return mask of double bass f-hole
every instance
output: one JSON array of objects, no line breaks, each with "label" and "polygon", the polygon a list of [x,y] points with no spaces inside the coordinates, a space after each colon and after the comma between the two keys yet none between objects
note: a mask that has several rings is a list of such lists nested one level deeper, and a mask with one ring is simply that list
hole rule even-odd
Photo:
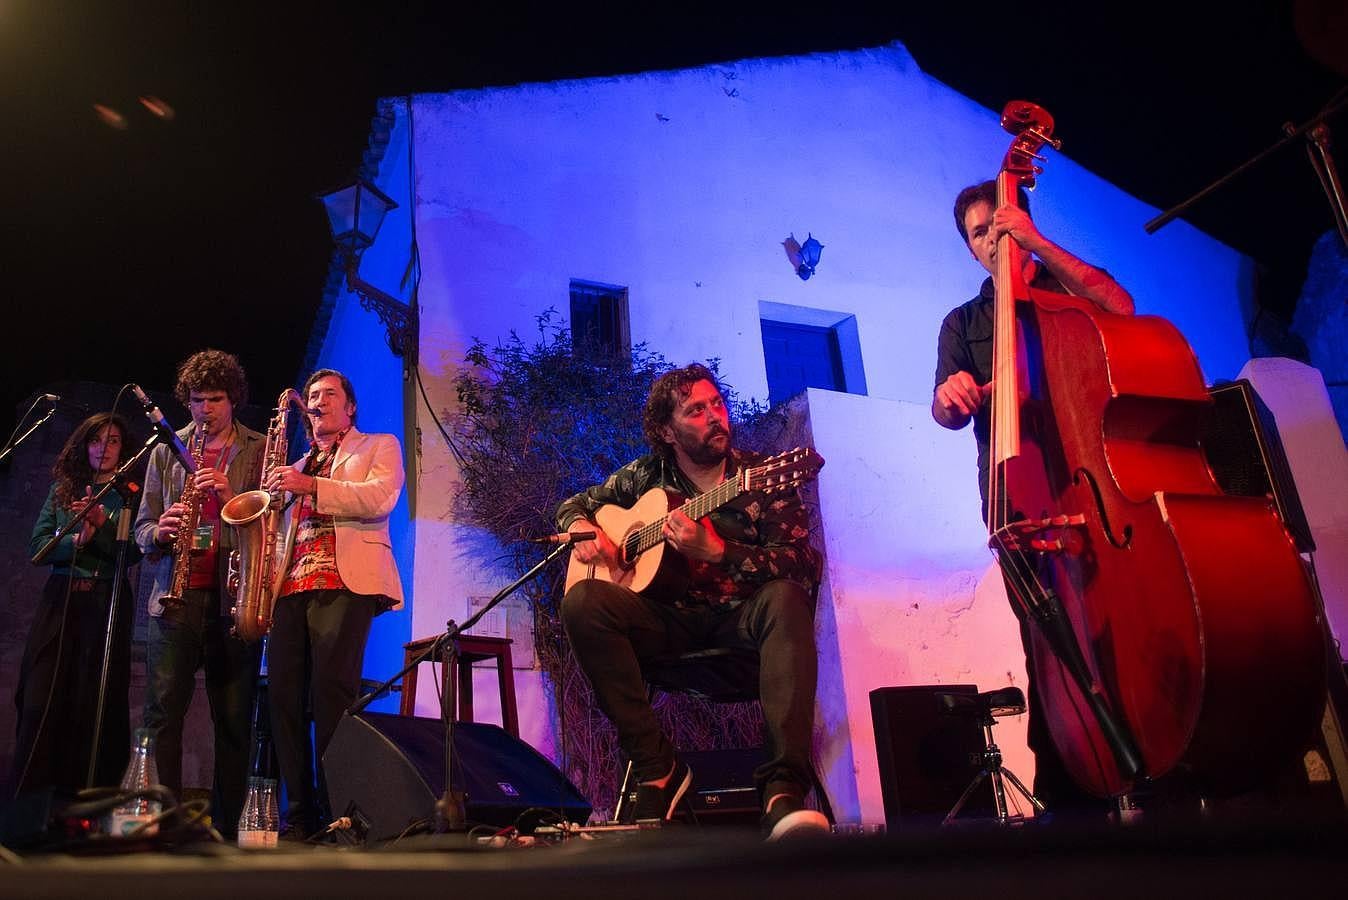
[{"label": "double bass f-hole", "polygon": [[1078,485],[1084,480],[1089,486],[1093,496],[1103,532],[1111,545],[1118,549],[1127,549],[1131,546],[1133,531],[1131,525],[1125,525],[1122,530],[1122,541],[1116,536],[1108,515],[1098,483],[1090,471],[1083,467],[1077,469],[1073,474],[1073,483]]}]

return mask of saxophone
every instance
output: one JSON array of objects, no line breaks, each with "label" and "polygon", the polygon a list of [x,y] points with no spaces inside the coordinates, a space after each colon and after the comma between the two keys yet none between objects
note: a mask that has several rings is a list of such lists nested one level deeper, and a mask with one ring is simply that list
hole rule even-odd
[{"label": "saxophone", "polygon": [[[223,506],[220,515],[222,521],[235,528],[237,548],[230,553],[227,586],[236,601],[231,611],[236,635],[249,642],[261,639],[270,629],[277,585],[278,566],[282,564],[284,534],[282,526],[284,503],[283,493],[258,489],[237,495]],[[292,405],[302,412],[308,411],[299,393],[292,388],[288,388],[279,395],[276,411],[268,427],[262,463],[261,483],[265,484],[276,467],[287,465],[289,412]]]},{"label": "saxophone", "polygon": [[[202,496],[196,485],[193,473],[185,472],[183,489],[177,501],[186,507],[173,540],[172,551],[174,559],[168,593],[159,599],[164,606],[182,605],[190,581],[192,554],[192,548],[199,519]],[[189,441],[189,450],[195,469],[202,467],[206,438],[205,426],[198,422]]]}]

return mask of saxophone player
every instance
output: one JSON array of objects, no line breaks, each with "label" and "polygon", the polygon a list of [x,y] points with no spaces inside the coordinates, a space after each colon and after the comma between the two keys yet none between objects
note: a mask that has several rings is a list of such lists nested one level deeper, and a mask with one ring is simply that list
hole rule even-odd
[{"label": "saxophone player", "polygon": [[[318,789],[312,759],[321,760],[343,713],[358,697],[364,650],[374,616],[402,606],[402,589],[390,543],[389,519],[404,485],[404,470],[399,442],[392,434],[363,433],[355,427],[356,399],[352,383],[338,371],[320,368],[307,379],[301,394],[308,410],[306,421],[314,443],[305,459],[270,470],[265,489],[288,492],[294,499],[286,512],[286,544],[278,570],[279,584],[268,649],[269,694],[273,737],[287,797],[285,838],[302,839],[312,835],[326,819],[326,797]],[[306,686],[313,713],[313,745],[305,715]]]},{"label": "saxophone player", "polygon": [[[154,577],[149,598],[145,726],[159,729],[156,758],[161,782],[179,796],[182,788],[182,737],[184,722],[194,691],[196,670],[203,668],[214,733],[214,764],[211,813],[214,825],[225,835],[234,834],[245,795],[249,759],[251,711],[259,664],[260,645],[247,643],[231,635],[231,601],[227,593],[225,573],[234,530],[221,527],[220,508],[237,493],[257,487],[265,438],[236,420],[235,411],[247,401],[246,374],[235,355],[208,348],[189,357],[178,366],[175,396],[190,410],[192,422],[178,434],[194,451],[200,438],[199,469],[191,480],[167,444],[153,449],[146,474],[144,496],[136,522],[136,540]],[[190,532],[183,526],[196,520]]]}]

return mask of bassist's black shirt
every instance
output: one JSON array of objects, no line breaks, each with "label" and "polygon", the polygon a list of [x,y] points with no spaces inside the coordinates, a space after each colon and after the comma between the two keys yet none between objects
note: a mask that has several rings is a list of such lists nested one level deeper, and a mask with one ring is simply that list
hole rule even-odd
[{"label": "bassist's black shirt", "polygon": [[[957,371],[968,371],[980,386],[992,379],[994,287],[992,277],[984,279],[978,296],[952,310],[945,318],[939,331],[934,389]],[[973,417],[973,428],[978,450],[979,484],[983,499],[983,509],[987,509],[987,488],[989,481],[991,403],[985,403]],[[1036,289],[1065,293],[1064,286],[1039,263],[1029,286]],[[1018,319],[1025,325],[1025,318],[1018,309]]]}]

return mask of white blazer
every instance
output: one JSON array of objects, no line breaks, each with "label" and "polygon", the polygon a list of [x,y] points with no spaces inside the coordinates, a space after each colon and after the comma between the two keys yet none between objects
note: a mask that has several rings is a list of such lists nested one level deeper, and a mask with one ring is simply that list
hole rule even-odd
[{"label": "white blazer", "polygon": [[[403,592],[391,546],[388,522],[405,482],[402,451],[397,438],[389,434],[365,434],[352,427],[342,439],[333,463],[330,477],[316,479],[315,509],[318,513],[333,516],[338,573],[348,589],[357,594],[386,596],[394,600],[394,610],[403,607]],[[291,505],[286,514],[285,566],[279,568],[277,589],[288,570],[297,524],[294,514],[298,505]]]}]

